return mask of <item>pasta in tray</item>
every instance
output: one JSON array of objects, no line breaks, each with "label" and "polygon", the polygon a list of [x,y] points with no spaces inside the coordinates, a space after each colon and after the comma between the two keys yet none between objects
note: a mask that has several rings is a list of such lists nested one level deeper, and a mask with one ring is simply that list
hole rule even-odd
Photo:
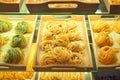
[{"label": "pasta in tray", "polygon": [[68,33],[70,30],[74,30],[77,29],[78,25],[79,26],[77,22],[73,20],[67,20],[66,22]]},{"label": "pasta in tray", "polygon": [[[32,79],[32,78],[34,74],[34,72],[0,72],[0,80],[21,80]],[[29,77],[28,78],[28,76],[29,76]]]},{"label": "pasta in tray", "polygon": [[83,42],[79,41],[74,41],[70,43],[69,43],[67,47],[69,49],[74,52],[79,52],[85,49],[85,46]]},{"label": "pasta in tray", "polygon": [[25,48],[27,45],[29,41],[27,37],[26,39],[23,35],[16,35],[14,36],[13,37],[11,42],[11,46],[14,47]]},{"label": "pasta in tray", "polygon": [[55,41],[55,45],[58,46],[67,46],[69,42],[69,34],[58,34],[57,36],[56,34]]},{"label": "pasta in tray", "polygon": [[32,29],[33,30],[31,25],[27,22],[23,21],[19,22],[18,22],[16,27],[15,28],[16,33],[20,34],[31,33],[32,33]]},{"label": "pasta in tray", "polygon": [[107,46],[112,46],[113,44],[113,38],[106,32],[100,32],[97,36],[95,40],[97,45],[100,47]]},{"label": "pasta in tray", "polygon": [[68,62],[69,58],[70,60],[71,55],[71,51],[66,48],[62,47],[56,47],[53,49],[53,53],[57,59],[57,61],[59,64]]},{"label": "pasta in tray", "polygon": [[81,53],[73,52],[69,61],[69,64],[72,64],[77,65],[78,64],[82,66],[84,65],[84,59]]},{"label": "pasta in tray", "polygon": [[13,64],[22,64],[24,60],[24,56],[25,56],[23,52],[23,51],[18,48],[11,48],[11,50],[10,48],[4,56],[3,55],[4,59],[3,61],[6,63]]},{"label": "pasta in tray", "polygon": [[41,49],[45,51],[49,51],[53,49],[55,46],[54,41],[50,40],[46,40],[42,42],[41,45]]},{"label": "pasta in tray", "polygon": [[54,40],[54,34],[53,33],[49,31],[45,31],[43,35],[43,40]]},{"label": "pasta in tray", "polygon": [[[41,37],[42,35],[41,40],[39,45],[41,50],[42,50],[40,56],[40,61],[38,58],[38,64],[42,66],[58,64],[62,64],[77,65],[84,65],[84,63],[85,51],[84,51],[86,47],[86,42],[84,38],[82,38],[82,34],[84,35],[83,31],[78,31],[80,30],[82,26],[79,25],[77,21],[73,20],[66,19],[66,20],[53,21],[51,20],[52,21],[47,21],[46,24],[43,25],[46,27],[43,27],[43,31],[40,32],[42,32]],[[84,56],[81,55],[84,54]]]},{"label": "pasta in tray", "polygon": [[39,60],[38,64],[42,66],[51,65],[55,64],[57,61],[55,55],[50,51],[44,54],[41,54],[40,60]]},{"label": "pasta in tray", "polygon": [[109,24],[105,21],[101,19],[97,20],[96,20],[93,25],[92,27],[93,31],[94,32],[98,32],[96,33],[104,31],[107,32],[111,32],[112,30]]},{"label": "pasta in tray", "polygon": [[57,34],[66,32],[66,28],[65,30],[66,26],[67,25],[63,22],[59,21],[56,21],[52,22],[54,21],[49,21],[47,25],[46,24],[46,29],[49,29],[47,30],[53,33],[53,34]]},{"label": "pasta in tray", "polygon": [[99,55],[98,56],[100,62],[106,65],[110,64],[114,64],[117,60],[116,53],[118,53],[118,49],[112,48],[109,46],[105,46],[101,48],[100,51]]},{"label": "pasta in tray", "polygon": [[12,28],[12,23],[9,22],[5,20],[0,20],[0,33],[6,32],[11,30]]},{"label": "pasta in tray", "polygon": [[69,36],[69,40],[71,41],[75,41],[78,40],[76,41],[82,40],[81,33],[76,30],[72,30],[68,32]]}]

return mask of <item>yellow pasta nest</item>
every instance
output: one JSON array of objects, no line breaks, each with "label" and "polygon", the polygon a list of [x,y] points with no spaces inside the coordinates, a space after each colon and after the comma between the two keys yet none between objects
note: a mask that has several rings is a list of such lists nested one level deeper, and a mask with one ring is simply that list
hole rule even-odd
[{"label": "yellow pasta nest", "polygon": [[113,64],[117,61],[117,58],[115,53],[119,52],[118,51],[118,49],[112,48],[109,46],[105,46],[101,48],[100,51],[99,55],[98,56],[99,60],[101,63],[106,65]]},{"label": "yellow pasta nest", "polygon": [[43,35],[43,40],[53,40],[54,38],[54,34],[53,33],[49,31],[45,31]]},{"label": "yellow pasta nest", "polygon": [[73,52],[69,61],[69,64],[78,65],[79,65],[83,66],[84,64],[84,55],[83,57],[81,53]]},{"label": "yellow pasta nest", "polygon": [[58,63],[62,64],[67,63],[71,56],[71,51],[66,48],[62,47],[55,47],[53,50],[53,55],[54,53]]},{"label": "yellow pasta nest", "polygon": [[68,32],[69,36],[69,40],[72,41],[77,41],[82,40],[81,35],[82,34],[78,31],[76,30],[72,30]]},{"label": "yellow pasta nest", "polygon": [[114,3],[120,3],[120,0],[111,0],[113,4]]},{"label": "yellow pasta nest", "polygon": [[97,45],[100,47],[107,46],[112,46],[113,44],[113,38],[110,36],[109,36],[107,32],[100,32],[97,36],[95,40]]},{"label": "yellow pasta nest", "polygon": [[68,49],[74,52],[79,52],[85,49],[85,46],[83,42],[79,41],[76,41],[69,43],[67,47]]},{"label": "yellow pasta nest", "polygon": [[52,65],[56,63],[57,62],[56,59],[55,55],[51,52],[50,51],[46,53],[41,55],[40,62],[37,64],[40,64],[40,66]]},{"label": "yellow pasta nest", "polygon": [[55,45],[58,46],[68,46],[66,45],[70,42],[69,39],[69,35],[67,34],[58,34],[60,35],[56,35],[55,40]]},{"label": "yellow pasta nest", "polygon": [[49,21],[46,25],[46,29],[54,34],[58,34],[66,32],[66,28],[65,30],[66,24],[62,21],[56,21],[52,22],[54,21]]},{"label": "yellow pasta nest", "polygon": [[54,42],[55,41],[50,40],[46,40],[42,42],[41,45],[40,45],[42,50],[45,51],[49,51],[53,49],[55,45]]},{"label": "yellow pasta nest", "polygon": [[66,20],[67,29],[68,33],[70,30],[77,30],[78,25],[79,26],[77,22],[78,21],[70,20]]},{"label": "yellow pasta nest", "polygon": [[34,73],[35,72],[0,72],[0,80],[22,80],[31,79],[33,77]]},{"label": "yellow pasta nest", "polygon": [[105,21],[101,19],[96,21],[95,21],[92,27],[93,31],[98,33],[99,32],[103,31],[107,32],[111,32],[112,29],[111,28],[109,24]]},{"label": "yellow pasta nest", "polygon": [[112,26],[113,30],[117,33],[120,34],[120,21],[115,21]]}]

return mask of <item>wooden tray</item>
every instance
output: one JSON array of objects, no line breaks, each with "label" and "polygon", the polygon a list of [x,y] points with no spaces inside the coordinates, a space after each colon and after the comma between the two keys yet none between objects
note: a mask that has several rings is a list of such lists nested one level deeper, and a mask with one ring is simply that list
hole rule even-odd
[{"label": "wooden tray", "polygon": [[112,3],[111,0],[104,0],[106,6],[109,13],[114,14],[120,14],[120,3],[118,4]]},{"label": "wooden tray", "polygon": [[[53,80],[57,78],[59,80],[59,79],[62,80],[86,80],[86,74],[83,72],[39,72],[38,76],[39,74],[38,79],[39,80],[44,80],[50,79],[48,80]],[[43,79],[41,79],[41,78],[42,78]],[[47,78],[48,79],[46,79],[46,78]]]},{"label": "wooden tray", "polygon": [[[27,62],[28,64],[28,59],[30,51],[31,46],[33,39],[34,32],[37,18],[37,16],[33,16],[25,15],[24,17],[24,15],[20,17],[19,15],[19,18],[11,18],[7,15],[0,15],[0,17],[1,19],[11,21],[9,22],[13,23],[13,26],[11,30],[7,32],[3,33],[0,34],[8,37],[10,38],[10,39],[8,43],[2,47],[1,48],[2,52],[3,52],[0,56],[0,70],[26,70]],[[25,55],[24,59],[24,63],[22,64],[12,64],[4,63],[2,60],[2,55],[4,55],[4,53],[8,50],[4,50],[7,49],[11,46],[9,44],[12,37],[16,34],[14,30],[14,29],[17,24],[17,22],[21,22],[19,21],[25,21],[31,24],[33,28],[33,29],[32,33],[24,34],[24,36],[29,36],[30,39],[29,40],[27,47],[24,49],[23,50]]]},{"label": "wooden tray", "polygon": [[[97,20],[102,19],[106,21],[110,24],[112,24],[114,21],[119,20],[120,20],[120,16],[118,17],[112,16],[108,16],[94,15],[95,16],[90,15],[89,17],[88,15],[90,27],[91,31],[91,33],[93,44],[92,43],[93,46],[95,57],[98,70],[102,70],[103,71],[108,70],[109,71],[120,70],[120,50],[118,54],[117,52],[117,56],[118,60],[116,64],[106,65],[104,65],[98,61],[98,53],[96,52],[99,52],[100,48],[96,45],[95,38],[98,33],[94,33],[92,29],[92,27],[93,23]],[[119,48],[120,48],[120,46],[116,41],[117,37],[119,37],[119,34],[118,34],[113,31],[109,34],[113,37],[114,41],[114,45],[110,47]]]},{"label": "wooden tray", "polygon": [[[89,42],[88,38],[86,25],[85,21],[85,17],[83,16],[65,16],[59,15],[61,16],[54,17],[56,16],[42,16],[40,22],[40,27],[39,29],[37,43],[36,54],[34,58],[33,69],[37,71],[90,71],[94,68],[93,67],[91,55],[89,44]],[[83,31],[84,36],[83,36],[86,43],[86,47],[84,51],[85,51],[85,58],[84,62],[85,60],[85,64],[84,66],[74,65],[66,65],[68,64],[64,65],[58,64],[57,65],[45,66],[41,66],[37,64],[39,59],[39,57],[41,53],[39,53],[43,50],[40,49],[40,45],[42,41],[41,38],[42,40],[42,31],[44,30],[45,24],[46,23],[48,23],[46,22],[51,20],[56,21],[62,21],[66,19],[67,18],[68,20],[68,17],[69,17],[70,20],[80,21],[77,23],[81,23],[79,25],[83,26],[79,29],[82,29]]]},{"label": "wooden tray", "polygon": [[[26,4],[29,11],[32,12],[95,12],[98,8],[99,4],[99,0],[89,0],[85,1],[85,0],[84,1],[80,0],[82,1],[78,0],[52,0],[40,1],[42,2],[39,1],[27,0]],[[70,4],[74,4],[77,6],[75,7],[70,7],[72,8],[68,7],[66,8],[58,7],[60,8],[52,7],[48,6],[51,4],[53,5],[54,4],[60,5],[59,4],[63,5],[65,4],[69,5]]]},{"label": "wooden tray", "polygon": [[23,3],[24,0],[18,0],[15,2],[8,2],[0,1],[0,12],[19,12]]}]

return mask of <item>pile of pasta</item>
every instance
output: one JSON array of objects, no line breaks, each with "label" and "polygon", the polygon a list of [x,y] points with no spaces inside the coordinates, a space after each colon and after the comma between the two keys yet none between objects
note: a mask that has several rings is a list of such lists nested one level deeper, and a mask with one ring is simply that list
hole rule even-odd
[{"label": "pile of pasta", "polygon": [[32,79],[34,75],[34,72],[0,72],[0,80],[21,80]]},{"label": "pile of pasta", "polygon": [[13,26],[14,22],[12,22],[5,20],[0,20],[0,50],[1,48],[0,52],[0,56],[3,58],[1,60],[6,63],[11,64],[23,64],[24,62],[25,55],[24,52],[24,48],[25,50],[28,44],[29,44],[30,36],[29,34],[29,36],[25,36],[26,33],[32,33],[32,29],[33,30],[31,26],[30,26],[28,22],[24,21],[20,21],[16,23],[18,24],[14,25]]},{"label": "pile of pasta", "polygon": [[85,74],[81,72],[82,73],[78,72],[42,72],[38,74],[40,75],[39,80],[85,80]]},{"label": "pile of pasta", "polygon": [[80,31],[80,27],[83,27],[78,25],[77,21],[73,20],[54,21],[51,20],[51,21],[46,22],[45,26],[43,27],[42,34],[42,38],[40,42],[41,42],[40,45],[40,60],[38,62],[39,65],[43,66],[57,64],[65,64],[78,65],[82,66],[86,63],[84,63],[85,55],[86,44],[87,40],[86,42],[86,37],[84,36],[83,38],[83,34],[84,35],[82,31]]},{"label": "pile of pasta", "polygon": [[[116,21],[111,24],[110,24],[106,21],[102,19],[98,19],[100,20],[96,20],[94,23],[93,22],[92,29],[96,36],[95,35],[95,39],[96,45],[97,45],[99,49],[98,54],[98,58],[99,62],[105,65],[114,64],[116,63],[118,59],[117,58],[117,54],[115,53],[119,53],[119,49],[115,47],[111,47],[114,46],[114,36],[113,38],[112,34],[120,34],[120,21]],[[118,37],[117,42],[119,46],[120,44],[120,37]]]},{"label": "pile of pasta", "polygon": [[120,3],[120,0],[111,0],[113,4],[114,3]]}]

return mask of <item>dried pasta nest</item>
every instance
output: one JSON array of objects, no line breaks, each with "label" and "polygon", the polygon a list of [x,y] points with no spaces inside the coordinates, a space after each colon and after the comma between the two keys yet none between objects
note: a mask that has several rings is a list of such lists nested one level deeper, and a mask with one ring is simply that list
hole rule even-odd
[{"label": "dried pasta nest", "polygon": [[44,42],[43,40],[40,46],[40,48],[44,51],[51,51],[55,46],[55,44],[53,40],[45,40]]},{"label": "dried pasta nest", "polygon": [[81,53],[73,52],[69,61],[69,64],[78,65],[79,65],[83,66],[84,64],[84,55],[83,57]]},{"label": "dried pasta nest", "polygon": [[28,41],[27,37],[26,39],[23,35],[16,35],[14,36],[13,37],[11,42],[11,46],[14,47],[25,48],[27,45]]},{"label": "dried pasta nest", "polygon": [[52,65],[56,63],[56,61],[57,63],[56,58],[50,50],[49,52],[42,54],[38,63],[39,65],[43,66]]},{"label": "dried pasta nest", "polygon": [[16,33],[20,34],[31,33],[32,33],[33,28],[32,27],[28,22],[22,21],[20,22],[18,22],[16,27],[15,28]]},{"label": "dried pasta nest", "polygon": [[111,32],[112,30],[109,24],[105,21],[101,19],[96,21],[95,21],[92,27],[93,31],[98,33],[103,31],[107,32]]},{"label": "dried pasta nest", "polygon": [[54,54],[57,60],[57,63],[60,64],[68,63],[68,62],[70,58],[72,53],[71,52],[71,51],[66,48],[62,47],[55,47],[53,50],[53,54]]},{"label": "dried pasta nest", "polygon": [[68,32],[69,36],[69,40],[72,41],[77,41],[82,40],[81,35],[82,34],[78,31],[74,29],[75,30],[71,30]]},{"label": "dried pasta nest", "polygon": [[79,26],[77,22],[78,21],[72,20],[66,20],[66,23],[68,32],[71,30],[77,30],[78,25]]},{"label": "dried pasta nest", "polygon": [[65,33],[66,31],[66,27],[65,29],[66,25],[65,22],[57,21],[49,21],[46,25],[46,29],[56,35],[56,34]]},{"label": "dried pasta nest", "polygon": [[4,20],[0,20],[0,33],[6,32],[12,29],[12,23],[9,22]]},{"label": "dried pasta nest", "polygon": [[68,49],[74,52],[79,52],[84,50],[85,48],[85,46],[84,42],[80,41],[72,41],[74,42],[70,42],[67,47]]},{"label": "dried pasta nest", "polygon": [[69,35],[67,34],[58,34],[60,35],[56,35],[55,40],[55,45],[58,46],[65,46],[63,47],[67,46],[70,41],[69,40]]},{"label": "dried pasta nest", "polygon": [[11,48],[11,50],[10,48],[4,56],[4,61],[5,63],[16,64],[23,63],[24,59],[24,55],[23,51],[20,50],[20,48]]},{"label": "dried pasta nest", "polygon": [[112,48],[109,46],[105,46],[101,48],[100,51],[99,56],[98,54],[99,61],[103,64],[107,65],[116,63],[117,59],[116,54],[114,53],[118,53],[118,49],[114,48]]},{"label": "dried pasta nest", "polygon": [[113,44],[113,38],[106,32],[100,32],[97,36],[95,40],[97,45],[100,47],[107,46],[112,46]]},{"label": "dried pasta nest", "polygon": [[43,40],[54,40],[54,34],[53,33],[49,31],[45,31],[43,35]]}]

